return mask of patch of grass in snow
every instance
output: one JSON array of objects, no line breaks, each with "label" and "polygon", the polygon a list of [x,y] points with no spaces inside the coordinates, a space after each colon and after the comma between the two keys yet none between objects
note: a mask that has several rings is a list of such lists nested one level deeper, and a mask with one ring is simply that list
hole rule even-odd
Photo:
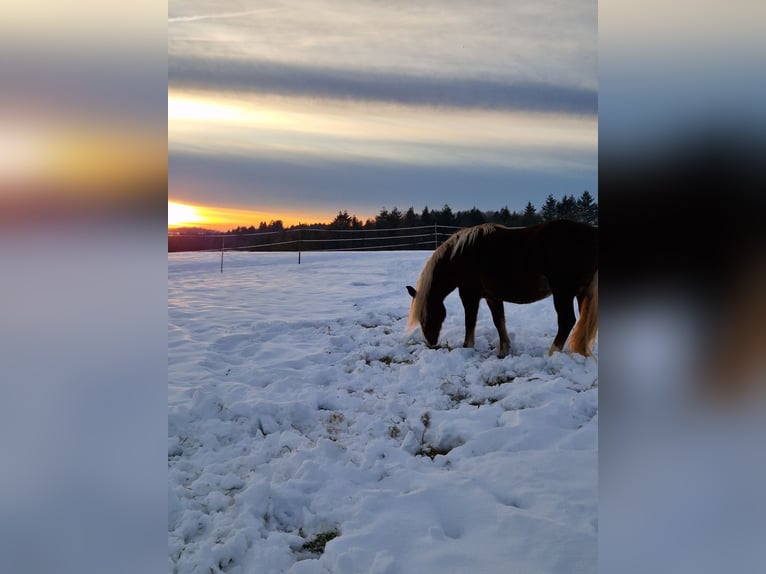
[{"label": "patch of grass in snow", "polygon": [[[218,571],[221,572],[225,572],[234,562],[233,558],[229,558],[227,562],[225,564],[222,560],[218,562]],[[210,567],[210,572],[211,574],[215,574],[215,573],[212,567]]]},{"label": "patch of grass in snow", "polygon": [[344,415],[339,412],[332,412],[328,418],[326,425],[328,433],[328,438],[332,441],[336,442],[337,441],[342,430],[346,422]]},{"label": "patch of grass in snow", "polygon": [[426,443],[425,439],[425,435],[431,424],[431,416],[429,412],[425,412],[421,417],[421,421],[424,426],[423,432],[421,436],[421,447],[415,452],[415,456],[426,456],[433,460],[438,455],[446,455],[455,447],[438,447]]},{"label": "patch of grass in snow", "polygon": [[498,375],[490,379],[485,381],[485,386],[498,386],[504,384],[509,383],[514,381],[516,377],[513,375]]},{"label": "patch of grass in snow", "polygon": [[414,454],[417,456],[426,456],[433,460],[438,455],[446,455],[453,449],[449,448],[445,448],[435,447],[431,445],[424,445]]},{"label": "patch of grass in snow", "polygon": [[367,365],[370,365],[373,361],[382,363],[390,367],[392,363],[393,364],[409,365],[414,363],[414,360],[406,359],[398,360],[393,357],[389,356],[384,356],[380,358],[374,359],[367,358],[365,361]]},{"label": "patch of grass in snow", "polygon": [[482,399],[475,399],[469,402],[470,406],[480,407],[486,405],[491,405],[499,401],[499,399],[495,397],[489,397]]},{"label": "patch of grass in snow", "polygon": [[388,326],[384,326],[377,324],[367,324],[361,323],[359,324],[362,328],[367,329],[372,329],[376,328],[381,327],[384,335],[389,335],[393,332],[392,331]]},{"label": "patch of grass in snow", "polygon": [[465,400],[469,397],[468,393],[462,389],[457,389],[453,391],[446,393],[451,401],[455,406],[459,404]]},{"label": "patch of grass in snow", "polygon": [[317,534],[314,538],[304,543],[301,547],[301,551],[308,552],[315,554],[323,554],[327,543],[340,535],[339,529],[335,528],[334,529]]}]

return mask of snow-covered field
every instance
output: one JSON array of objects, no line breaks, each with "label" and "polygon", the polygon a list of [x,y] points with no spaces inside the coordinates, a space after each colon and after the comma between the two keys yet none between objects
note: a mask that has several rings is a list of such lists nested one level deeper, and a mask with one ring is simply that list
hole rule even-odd
[{"label": "snow-covered field", "polygon": [[528,305],[505,304],[508,329],[512,334],[512,356],[496,358],[497,334],[485,303],[480,308],[475,349],[463,349],[463,311],[456,291],[446,299],[448,314],[437,350],[427,349],[419,331],[407,336],[404,331],[410,300],[404,285],[414,285],[430,252],[304,253],[300,266],[295,253],[226,253],[223,273],[219,272],[220,256],[213,253],[168,254],[168,362],[169,571],[180,573],[552,573],[596,572],[597,553],[597,469],[598,373],[596,360],[568,354],[545,355],[557,328],[551,299]]}]

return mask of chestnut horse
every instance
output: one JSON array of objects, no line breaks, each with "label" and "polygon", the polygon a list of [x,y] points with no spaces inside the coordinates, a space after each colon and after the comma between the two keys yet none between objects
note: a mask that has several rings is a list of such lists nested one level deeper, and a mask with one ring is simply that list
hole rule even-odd
[{"label": "chestnut horse", "polygon": [[[465,312],[465,334],[464,347],[473,347],[475,328],[480,300],[486,298],[500,341],[498,357],[506,357],[510,350],[510,340],[505,326],[504,301],[520,304],[532,303],[551,295],[558,319],[558,331],[547,354],[562,350],[573,328],[569,344],[572,351],[586,356],[590,355],[598,327],[598,229],[590,225],[566,220],[556,220],[522,228],[510,228],[497,224],[489,223],[459,230],[452,235],[435,250],[425,265],[418,279],[416,289],[408,285],[407,289],[412,299],[407,327],[411,331],[419,324],[429,346],[436,346],[446,311],[443,301],[457,287]],[[576,322],[573,302],[574,297],[578,301],[580,317]]]}]

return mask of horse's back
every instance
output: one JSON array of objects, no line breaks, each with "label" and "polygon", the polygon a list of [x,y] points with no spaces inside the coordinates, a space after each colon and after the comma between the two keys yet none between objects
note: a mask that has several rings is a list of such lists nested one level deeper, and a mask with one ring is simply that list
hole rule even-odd
[{"label": "horse's back", "polygon": [[552,285],[565,285],[567,290],[580,288],[589,281],[598,266],[598,246],[597,229],[587,224],[566,220],[555,220],[523,228],[509,228],[497,225],[494,233],[483,235],[477,243],[468,263],[481,278],[482,290],[488,295],[498,296],[515,303],[528,303],[550,295]]},{"label": "horse's back", "polygon": [[539,232],[539,241],[546,275],[552,282],[563,281],[581,286],[588,283],[598,267],[598,229],[588,224],[566,220],[557,220],[544,223]]},{"label": "horse's back", "polygon": [[497,225],[494,233],[485,238],[486,244],[483,249],[499,260],[504,256],[528,261],[533,264],[545,265],[547,259],[552,259],[564,261],[569,260],[575,265],[581,262],[593,263],[597,267],[598,257],[598,233],[597,228],[588,224],[569,220],[554,220],[523,228],[510,228]]},{"label": "horse's back", "polygon": [[526,229],[532,229],[536,226],[542,236],[551,238],[552,241],[559,241],[563,240],[572,241],[578,241],[586,244],[593,243],[597,246],[597,228],[589,224],[570,220],[560,219],[542,223]]}]

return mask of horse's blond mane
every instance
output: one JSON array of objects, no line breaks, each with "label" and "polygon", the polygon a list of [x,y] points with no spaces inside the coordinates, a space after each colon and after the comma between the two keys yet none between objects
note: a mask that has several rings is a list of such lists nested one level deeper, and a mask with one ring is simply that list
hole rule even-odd
[{"label": "horse's blond mane", "polygon": [[493,232],[500,226],[492,223],[487,223],[460,230],[453,235],[447,240],[454,239],[451,254],[451,259],[460,254],[465,247],[473,245],[479,236],[485,236]]},{"label": "horse's blond mane", "polygon": [[473,245],[478,237],[488,235],[501,226],[490,223],[486,223],[477,226],[461,229],[453,234],[436,249],[426,263],[418,279],[416,286],[416,295],[411,304],[407,325],[407,331],[411,331],[427,320],[427,302],[436,265],[447,257],[451,259],[462,253],[465,247]]}]

